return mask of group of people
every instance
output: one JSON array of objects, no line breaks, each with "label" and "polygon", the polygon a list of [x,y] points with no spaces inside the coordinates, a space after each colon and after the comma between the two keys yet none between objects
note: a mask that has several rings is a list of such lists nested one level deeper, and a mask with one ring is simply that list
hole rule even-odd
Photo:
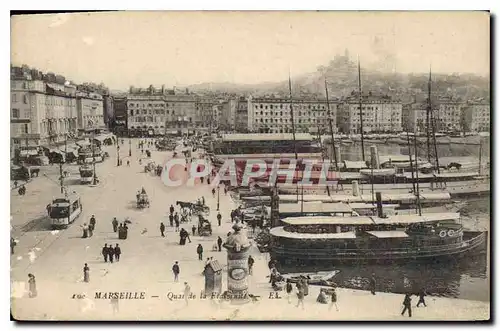
[{"label": "group of people", "polygon": [[89,221],[89,222],[88,226],[87,223],[83,223],[83,225],[81,225],[83,233],[82,234],[82,238],[85,238],[92,237],[95,229],[96,224],[96,220],[95,215],[92,215]]},{"label": "group of people", "polygon": [[101,254],[102,254],[104,258],[104,262],[108,262],[113,263],[114,259],[117,263],[120,259],[121,251],[121,249],[117,243],[115,247],[112,247],[112,245],[105,244],[102,250]]}]

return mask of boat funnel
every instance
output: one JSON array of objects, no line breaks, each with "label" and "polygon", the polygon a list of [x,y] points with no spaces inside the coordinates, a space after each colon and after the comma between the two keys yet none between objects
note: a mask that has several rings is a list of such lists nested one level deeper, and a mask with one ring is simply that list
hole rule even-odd
[{"label": "boat funnel", "polygon": [[383,218],[384,217],[383,213],[382,200],[381,192],[376,192],[376,197],[377,211],[377,215],[379,218]]},{"label": "boat funnel", "polygon": [[380,162],[378,153],[377,146],[374,145],[370,147],[371,161],[371,167],[374,169],[379,169],[380,167]]},{"label": "boat funnel", "polygon": [[359,184],[358,181],[354,180],[353,182],[352,180],[352,184],[353,196],[360,196]]},{"label": "boat funnel", "polygon": [[337,162],[337,163],[341,163],[342,161],[341,162],[340,146],[335,146],[334,151]]}]

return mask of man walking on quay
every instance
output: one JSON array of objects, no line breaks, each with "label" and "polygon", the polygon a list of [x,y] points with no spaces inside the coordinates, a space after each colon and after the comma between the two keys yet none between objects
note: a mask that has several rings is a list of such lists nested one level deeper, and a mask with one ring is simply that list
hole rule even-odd
[{"label": "man walking on quay", "polygon": [[169,217],[170,227],[173,227],[174,226],[173,222],[174,224],[174,218],[173,214],[170,214]]},{"label": "man walking on quay", "polygon": [[218,237],[217,242],[219,253],[221,250],[221,249],[223,241],[221,237],[219,235]]},{"label": "man walking on quay", "polygon": [[176,212],[174,216],[175,225],[176,227],[175,231],[178,232],[179,230],[180,223],[178,213]]},{"label": "man walking on quay", "polygon": [[165,231],[165,226],[162,221],[160,224],[160,227],[161,237],[165,237],[164,233]]},{"label": "man walking on quay", "polygon": [[252,256],[250,255],[249,254],[248,261],[249,275],[252,275],[253,271],[253,266],[255,262]]},{"label": "man walking on quay", "polygon": [[219,211],[217,215],[218,226],[221,226],[221,221],[222,217]]},{"label": "man walking on quay", "polygon": [[112,222],[113,230],[116,233],[118,229],[119,222],[117,221],[116,217],[114,217]]},{"label": "man walking on quay", "polygon": [[107,245],[106,243],[102,249],[102,254],[104,258],[104,262],[107,262],[108,260],[108,253],[109,247],[108,249]]},{"label": "man walking on quay", "polygon": [[195,236],[196,228],[196,227],[194,224],[192,227],[192,232],[193,236]]},{"label": "man walking on quay", "polygon": [[377,294],[375,293],[376,283],[375,275],[373,272],[372,275],[370,279],[370,291],[372,295],[373,295]]},{"label": "man walking on quay", "polygon": [[425,298],[426,294],[425,288],[421,288],[421,289],[419,293],[419,300],[416,306],[417,307],[419,307],[420,304],[423,304],[425,308],[426,306]]},{"label": "man walking on quay", "polygon": [[92,238],[93,234],[95,223],[90,223],[88,227],[88,232],[90,238],[91,236]]},{"label": "man walking on quay", "polygon": [[184,290],[184,297],[186,305],[188,305],[189,296],[191,292],[190,287],[187,282],[184,282],[185,287]]},{"label": "man walking on quay", "polygon": [[200,243],[197,247],[197,252],[199,260],[202,261],[203,259],[203,248],[201,244]]},{"label": "man walking on quay", "polygon": [[14,253],[14,247],[17,245],[14,239],[11,237],[10,243],[10,247],[11,255],[15,254]]},{"label": "man walking on quay", "polygon": [[113,245],[109,245],[108,252],[108,258],[111,264],[112,262],[113,264],[114,250],[112,246]]},{"label": "man walking on quay", "polygon": [[215,188],[212,189],[212,194],[215,199],[215,191],[216,193]]},{"label": "man walking on quay", "polygon": [[170,214],[173,215],[174,211],[174,207],[171,203],[170,210]]},{"label": "man walking on quay", "polygon": [[174,282],[178,282],[178,276],[180,273],[180,268],[178,262],[179,261],[176,261],[172,268],[172,269],[174,276]]},{"label": "man walking on quay", "polygon": [[117,262],[119,262],[121,253],[121,249],[117,243],[114,249],[114,255]]},{"label": "man walking on quay", "polygon": [[90,270],[86,262],[84,265],[83,271],[84,277],[83,276],[83,281],[88,283],[89,281],[89,270]]},{"label": "man walking on quay", "polygon": [[412,317],[411,302],[411,296],[408,292],[405,296],[403,303],[404,308],[401,314],[403,317],[404,315],[404,313],[408,310],[409,317]]}]

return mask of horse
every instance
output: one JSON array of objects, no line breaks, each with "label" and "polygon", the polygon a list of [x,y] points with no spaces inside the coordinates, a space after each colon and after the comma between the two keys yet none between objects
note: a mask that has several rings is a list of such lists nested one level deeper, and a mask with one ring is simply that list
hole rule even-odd
[{"label": "horse", "polygon": [[176,201],[176,205],[180,205],[182,207],[180,208],[185,208],[192,209],[194,204],[190,202],[178,201]]},{"label": "horse", "polygon": [[460,163],[452,162],[447,166],[448,171],[449,170],[453,169],[451,168],[456,168],[457,171],[461,171],[460,170],[462,166]]}]

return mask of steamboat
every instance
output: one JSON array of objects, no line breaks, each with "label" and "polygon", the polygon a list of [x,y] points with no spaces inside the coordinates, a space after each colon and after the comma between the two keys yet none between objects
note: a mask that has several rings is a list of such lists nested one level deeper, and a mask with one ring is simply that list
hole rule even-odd
[{"label": "steamboat", "polygon": [[358,216],[354,214],[349,216],[316,216],[288,217],[280,220],[281,225],[270,229],[271,241],[269,247],[272,258],[285,263],[296,263],[329,262],[350,263],[354,262],[381,263],[401,261],[446,259],[451,258],[457,258],[486,248],[487,232],[467,231],[461,223],[459,213],[435,213],[407,215],[384,215],[382,211],[382,205],[379,201],[377,205],[377,216]]}]

